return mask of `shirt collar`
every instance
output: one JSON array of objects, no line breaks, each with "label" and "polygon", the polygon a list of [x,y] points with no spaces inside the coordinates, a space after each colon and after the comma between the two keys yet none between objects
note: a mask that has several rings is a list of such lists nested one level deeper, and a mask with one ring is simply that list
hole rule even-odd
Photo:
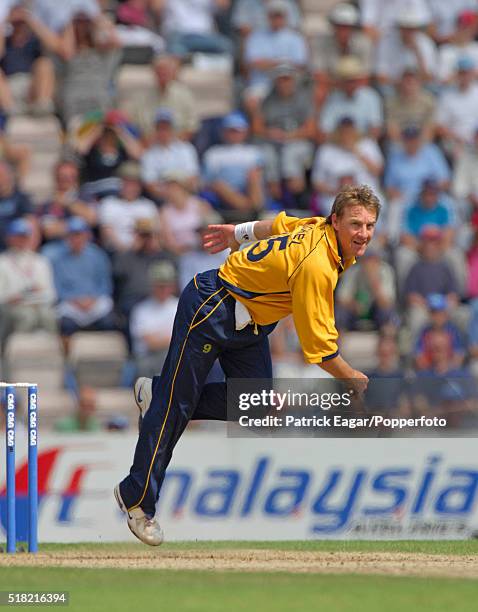
[{"label": "shirt collar", "polygon": [[355,257],[344,260],[339,242],[335,231],[331,224],[326,224],[325,229],[325,234],[328,245],[334,259],[340,272],[345,270],[356,262]]}]

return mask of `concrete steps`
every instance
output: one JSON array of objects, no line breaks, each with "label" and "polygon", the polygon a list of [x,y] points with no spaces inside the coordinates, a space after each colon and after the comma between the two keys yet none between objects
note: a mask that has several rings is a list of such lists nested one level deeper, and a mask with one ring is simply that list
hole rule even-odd
[{"label": "concrete steps", "polygon": [[31,168],[25,181],[25,189],[32,197],[35,203],[42,203],[50,194],[53,187],[53,169],[60,155],[62,141],[60,125],[55,117],[35,118],[24,116],[18,116],[11,119],[8,124],[7,132],[11,140],[15,143],[28,145],[32,151]]}]

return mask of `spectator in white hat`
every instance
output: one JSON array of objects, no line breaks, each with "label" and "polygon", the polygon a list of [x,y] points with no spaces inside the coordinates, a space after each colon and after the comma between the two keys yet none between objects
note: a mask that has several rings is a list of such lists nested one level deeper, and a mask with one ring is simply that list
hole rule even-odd
[{"label": "spectator in white hat", "polygon": [[387,135],[390,140],[398,143],[402,130],[409,125],[414,125],[419,127],[425,140],[433,140],[435,125],[436,98],[428,91],[424,87],[417,67],[410,66],[405,68],[396,87],[393,95],[386,98],[385,103],[386,125]]},{"label": "spectator in white hat", "polygon": [[148,192],[153,199],[161,202],[164,198],[164,175],[179,169],[185,174],[187,187],[192,191],[196,191],[199,180],[199,162],[197,152],[191,143],[182,141],[177,138],[175,131],[175,125],[174,112],[168,108],[158,108],[155,117],[155,128],[151,145],[143,155],[141,161],[141,176]]},{"label": "spectator in white hat", "polygon": [[395,84],[406,67],[412,66],[417,68],[421,79],[426,83],[431,81],[436,77],[437,65],[437,53],[435,45],[431,38],[423,31],[429,22],[418,12],[402,10],[397,18],[395,27],[391,30],[381,39],[377,49],[375,72],[378,82],[384,86]]},{"label": "spectator in white hat", "polygon": [[326,136],[333,132],[340,118],[347,116],[353,118],[358,129],[363,135],[367,135],[377,139],[381,133],[383,125],[383,111],[381,99],[377,91],[367,85],[369,75],[365,66],[355,56],[345,56],[338,61],[335,70],[335,86],[327,98],[319,119],[319,124],[322,134]]},{"label": "spectator in white hat", "polygon": [[466,56],[459,59],[456,65],[456,82],[455,87],[443,91],[439,96],[436,119],[438,134],[443,138],[450,153],[456,158],[462,154],[465,145],[472,143],[477,122],[478,94],[478,83],[475,77],[475,65],[472,59]]},{"label": "spectator in white hat", "polygon": [[333,8],[328,17],[330,28],[325,32],[320,33],[312,43],[312,56],[311,63],[316,77],[326,78],[328,74],[332,74],[339,59],[344,56],[353,56],[359,59],[367,72],[371,72],[372,62],[372,41],[362,30],[359,10],[352,4],[347,2],[341,2]]},{"label": "spectator in white hat", "polygon": [[[375,41],[379,41],[381,37],[389,33],[395,25],[397,17],[401,12],[413,12],[424,22],[430,22],[431,18],[428,4],[428,0],[359,0],[359,6],[361,13],[362,23],[369,36]],[[439,3],[443,0],[437,0]]]},{"label": "spectator in white hat", "polygon": [[463,57],[467,57],[474,63],[475,69],[475,77],[478,76],[478,43],[475,39],[478,33],[478,6],[476,11],[463,11],[457,17],[457,28],[453,40],[448,43],[441,46],[439,50],[439,77],[441,82],[445,84],[451,84],[455,77],[455,68],[459,59]]},{"label": "spectator in white hat", "polygon": [[274,74],[274,84],[273,88],[254,115],[254,133],[264,143],[263,148],[265,159],[265,170],[267,183],[274,198],[281,199],[281,181],[284,180],[290,193],[299,198],[305,189],[305,172],[312,166],[313,152],[313,140],[315,136],[315,130],[313,108],[308,93],[298,86],[297,79],[294,68],[289,65],[278,66]]},{"label": "spectator in white hat", "polygon": [[157,227],[159,223],[157,207],[152,201],[142,196],[141,170],[137,162],[130,161],[122,164],[116,173],[121,182],[121,187],[118,195],[110,195],[101,201],[99,209],[99,221],[102,243],[108,251],[124,251],[132,247],[135,237],[135,224],[140,219],[148,219]]},{"label": "spectator in white hat", "polygon": [[177,292],[177,275],[174,265],[166,260],[152,265],[149,271],[149,277],[151,289],[150,297],[136,305],[131,312],[130,331],[133,344],[133,351],[138,375],[151,377],[160,371],[167,354],[178,303]]},{"label": "spectator in white hat", "polygon": [[199,119],[196,101],[190,87],[178,80],[179,59],[169,55],[159,55],[153,59],[151,66],[154,71],[156,84],[154,90],[147,93],[141,89],[136,92],[130,91],[122,106],[134,124],[138,126],[147,140],[153,136],[155,125],[155,116],[157,109],[161,107],[172,109],[178,137],[184,140],[190,140],[199,128]]}]

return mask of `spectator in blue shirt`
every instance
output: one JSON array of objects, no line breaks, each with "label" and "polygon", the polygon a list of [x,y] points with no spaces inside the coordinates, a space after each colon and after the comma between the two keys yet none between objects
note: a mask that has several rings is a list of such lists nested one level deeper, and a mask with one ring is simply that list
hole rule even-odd
[{"label": "spectator in blue shirt", "polygon": [[439,187],[444,189],[448,187],[450,179],[450,170],[444,155],[437,145],[423,141],[420,127],[411,125],[404,128],[400,146],[392,146],[384,179],[388,197],[393,200],[400,199],[407,203],[414,200],[420,192],[424,180],[432,178],[437,182]]},{"label": "spectator in blue shirt", "polygon": [[444,329],[435,329],[430,331],[429,342],[430,365],[426,369],[418,371],[418,375],[414,385],[413,393],[417,414],[446,418],[448,427],[462,426],[471,419],[476,427],[476,418],[473,414],[473,403],[468,402],[475,394],[475,383],[467,368],[456,365],[456,355],[449,334]]},{"label": "spectator in blue shirt", "polygon": [[5,237],[6,235],[6,230],[12,220],[20,217],[25,218],[30,222],[33,228],[33,244],[37,242],[38,225],[33,213],[33,206],[29,196],[19,190],[16,185],[13,170],[9,164],[4,161],[0,161],[0,252],[6,249]]},{"label": "spectator in blue shirt", "polygon": [[433,330],[440,330],[447,334],[449,339],[449,343],[452,349],[453,361],[453,365],[458,368],[462,366],[465,354],[465,344],[461,333],[456,325],[450,321],[450,315],[446,296],[439,294],[430,294],[427,298],[427,304],[429,312],[429,321],[421,330],[415,345],[414,351],[414,355],[416,366],[420,369],[426,369],[431,367],[432,361],[430,342]]},{"label": "spectator in blue shirt", "polygon": [[403,242],[415,249],[418,247],[417,240],[422,230],[425,226],[432,225],[439,227],[443,232],[443,237],[445,241],[445,248],[452,244],[454,236],[455,214],[452,200],[441,190],[438,182],[433,178],[427,178],[423,183],[420,194],[408,209],[405,214],[405,232],[403,236]]},{"label": "spectator in blue shirt", "polygon": [[204,157],[204,179],[206,191],[202,195],[214,206],[222,211],[239,211],[249,218],[262,208],[264,203],[262,160],[262,155],[258,146],[247,143],[249,128],[248,122],[244,115],[237,111],[226,116],[223,121],[223,143],[212,147],[207,151]]},{"label": "spectator in blue shirt", "polygon": [[68,354],[68,340],[71,335],[80,330],[106,330],[114,328],[112,289],[112,274],[109,260],[105,252],[100,247],[90,242],[90,229],[85,220],[79,217],[72,217],[67,224],[68,232],[66,240],[56,249],[48,252],[47,256],[51,258],[55,284],[59,300],[58,310],[60,329],[64,344],[65,353]]},{"label": "spectator in blue shirt", "polygon": [[455,245],[456,229],[456,214],[454,201],[442,191],[438,182],[433,178],[429,178],[424,181],[420,194],[405,211],[402,226],[404,230],[401,236],[401,245],[397,251],[396,262],[397,273],[400,281],[404,279],[413,264],[418,258],[418,253],[420,245],[420,238],[423,230],[430,227],[440,230],[441,234],[443,251],[447,260],[455,274],[462,292],[466,282],[466,264],[463,251]]},{"label": "spectator in blue shirt", "polygon": [[388,201],[388,216],[387,220],[389,236],[392,242],[398,240],[405,208],[411,202],[415,200],[419,195],[424,181],[430,178],[436,181],[440,188],[446,190],[449,185],[451,173],[444,155],[437,145],[425,141],[421,129],[414,125],[409,125],[402,130],[400,143],[391,145],[384,177],[384,184]]},{"label": "spectator in blue shirt", "polygon": [[[242,40],[244,40],[250,35],[253,30],[266,29],[268,13],[267,6],[268,2],[253,0],[236,0],[233,4],[233,9],[231,19],[233,28],[237,30]],[[301,15],[300,10],[295,0],[285,0],[283,5],[287,6],[287,22],[289,27],[295,30],[299,30],[301,26]]]},{"label": "spectator in blue shirt", "polygon": [[445,295],[450,308],[457,308],[459,304],[460,286],[453,267],[450,266],[444,255],[442,231],[438,227],[428,226],[422,229],[420,236],[420,256],[408,272],[403,289],[403,295],[407,308],[408,323],[412,334],[417,334],[427,321],[428,317],[427,299],[429,295],[438,293]]},{"label": "spectator in blue shirt", "polygon": [[405,377],[405,373],[400,363],[400,354],[397,339],[392,333],[382,333],[379,338],[376,350],[377,363],[374,369],[366,374],[371,379],[364,397],[366,409],[374,414],[378,412],[406,417],[410,415],[409,391]]},{"label": "spectator in blue shirt", "polygon": [[244,63],[248,73],[248,87],[245,92],[246,103],[250,111],[256,106],[258,101],[263,99],[269,91],[272,84],[271,79],[271,74],[274,69],[281,64],[287,63],[292,65],[299,70],[305,68],[308,62],[308,53],[307,44],[303,35],[288,26],[288,20],[289,4],[283,0],[272,0],[267,4],[268,24],[268,29],[257,29],[246,39],[244,51]]}]

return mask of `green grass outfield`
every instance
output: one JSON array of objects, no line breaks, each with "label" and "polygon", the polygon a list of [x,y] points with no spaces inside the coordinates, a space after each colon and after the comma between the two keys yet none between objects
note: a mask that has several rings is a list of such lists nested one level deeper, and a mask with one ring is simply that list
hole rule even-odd
[{"label": "green grass outfield", "polygon": [[[0,567],[0,590],[66,590],[70,592],[70,603],[66,610],[89,612],[111,610],[138,612],[158,610],[172,612],[195,611],[213,612],[240,611],[282,612],[296,610],[305,611],[346,612],[419,612],[466,612],[477,609],[478,593],[478,579],[419,578],[352,574],[348,575],[300,574],[277,572],[242,573],[235,571],[211,571],[50,568],[16,567]],[[390,552],[421,553],[448,555],[478,555],[478,541],[451,541],[426,542],[422,541],[377,542],[363,541],[326,542],[322,541],[302,542],[215,542],[169,543],[157,550],[177,551],[180,556],[182,550],[260,549],[296,551]],[[41,546],[39,551],[53,553],[91,551],[100,556],[129,553],[135,554],[150,550],[138,544],[52,544]],[[53,609],[50,605],[41,609]]]},{"label": "green grass outfield", "polygon": [[166,542],[156,549],[149,548],[139,543],[111,543],[107,544],[87,543],[55,544],[40,544],[40,552],[95,550],[112,553],[116,552],[121,553],[126,551],[135,552],[143,552],[147,550],[166,550],[170,551],[193,550],[250,549],[261,549],[293,551],[354,552],[394,552],[436,554],[478,555],[478,540],[447,540],[427,541],[407,540],[387,541],[343,540],[273,541],[222,541]]}]

